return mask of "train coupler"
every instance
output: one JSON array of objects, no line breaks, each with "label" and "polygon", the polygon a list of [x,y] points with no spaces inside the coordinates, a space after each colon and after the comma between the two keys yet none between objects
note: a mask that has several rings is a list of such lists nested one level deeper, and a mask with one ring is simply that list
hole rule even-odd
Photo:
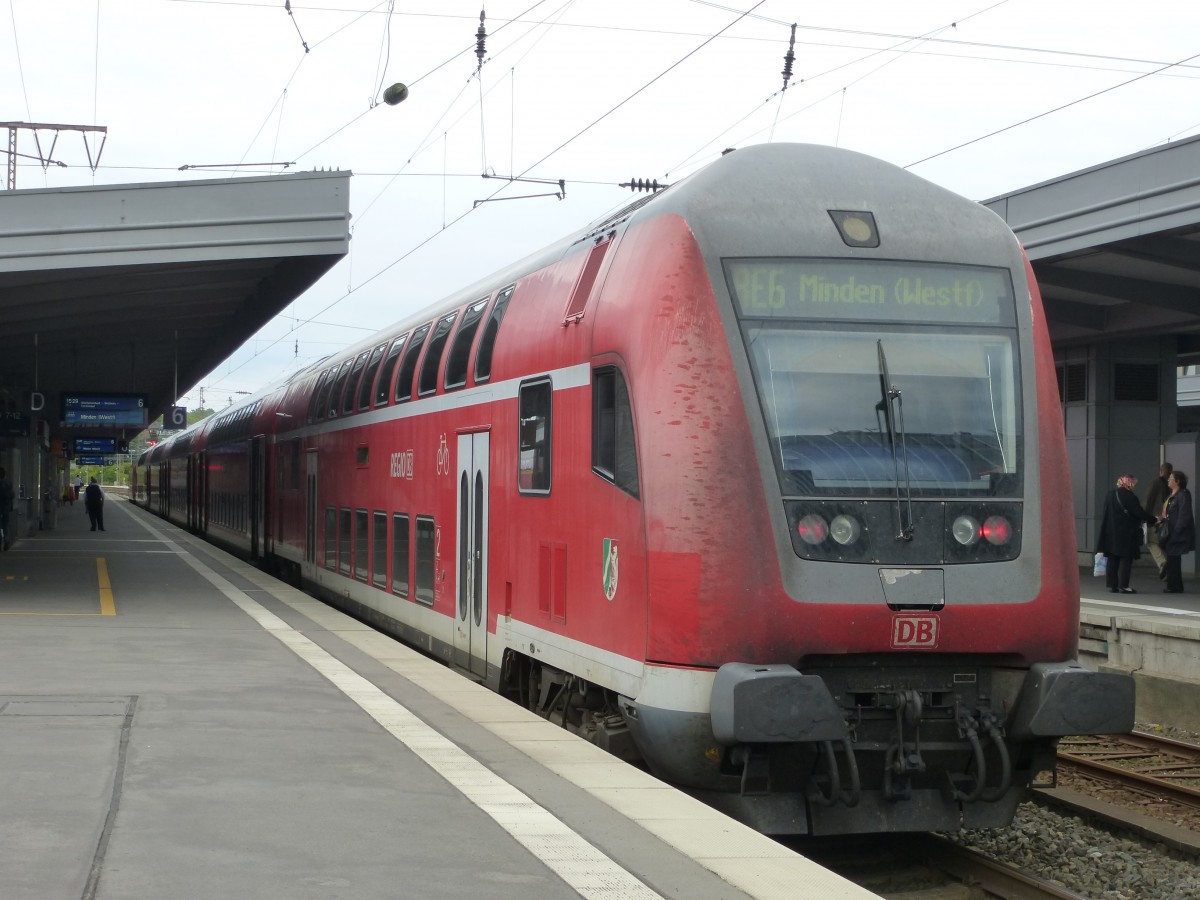
[{"label": "train coupler", "polygon": [[742,796],[765,795],[771,793],[770,766],[769,755],[765,747],[752,745],[743,745],[734,749],[731,754],[731,762],[742,764],[741,791]]}]

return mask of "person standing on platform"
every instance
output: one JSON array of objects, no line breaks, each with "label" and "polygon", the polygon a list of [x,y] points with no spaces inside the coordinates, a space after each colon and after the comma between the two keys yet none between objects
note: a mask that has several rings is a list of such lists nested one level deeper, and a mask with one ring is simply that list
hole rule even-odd
[{"label": "person standing on platform", "polygon": [[1107,558],[1106,582],[1110,593],[1137,593],[1129,584],[1133,560],[1140,558],[1139,548],[1142,542],[1142,523],[1156,523],[1156,517],[1148,514],[1144,511],[1134,491],[1138,480],[1130,475],[1122,475],[1117,480],[1117,487],[1106,496],[1096,550],[1105,554]]},{"label": "person standing on platform", "polygon": [[77,472],[73,482],[74,499],[78,501],[83,485],[81,477]]},{"label": "person standing on platform", "polygon": [[[1168,462],[1160,464],[1158,477],[1154,479],[1147,496],[1145,509],[1147,513],[1157,518],[1163,515],[1165,503],[1170,492],[1167,480],[1173,469],[1172,465]],[[1157,530],[1153,525],[1147,529],[1146,542],[1149,551],[1158,568],[1160,579],[1166,579],[1166,555],[1162,548],[1158,537]]]},{"label": "person standing on platform", "polygon": [[1185,473],[1174,470],[1167,480],[1171,493],[1166,503],[1166,510],[1160,522],[1166,523],[1166,535],[1159,534],[1167,559],[1165,593],[1183,593],[1181,565],[1182,555],[1193,551],[1195,547],[1195,528],[1191,494],[1187,489],[1188,479]]},{"label": "person standing on platform", "polygon": [[104,495],[95,478],[91,478],[90,482],[84,492],[85,508],[91,522],[91,530],[96,531],[98,527],[100,531],[104,531],[103,514]]}]

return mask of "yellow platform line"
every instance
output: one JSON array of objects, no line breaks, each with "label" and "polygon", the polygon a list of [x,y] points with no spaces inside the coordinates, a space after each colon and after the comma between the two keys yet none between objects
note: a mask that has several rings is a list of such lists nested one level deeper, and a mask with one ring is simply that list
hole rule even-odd
[{"label": "yellow platform line", "polygon": [[96,557],[100,603],[100,612],[78,613],[56,612],[51,613],[32,611],[0,611],[0,616],[46,616],[50,617],[79,616],[116,616],[115,605],[105,557]]},{"label": "yellow platform line", "polygon": [[100,596],[100,614],[104,616],[115,616],[115,606],[105,558],[98,557],[96,561]]}]

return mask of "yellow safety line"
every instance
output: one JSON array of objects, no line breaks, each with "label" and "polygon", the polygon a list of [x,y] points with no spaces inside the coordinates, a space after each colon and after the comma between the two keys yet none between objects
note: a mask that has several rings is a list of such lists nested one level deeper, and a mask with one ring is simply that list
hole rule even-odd
[{"label": "yellow safety line", "polygon": [[100,614],[104,616],[115,616],[115,606],[105,558],[97,558],[97,568],[100,596]]},{"label": "yellow safety line", "polygon": [[[115,605],[105,558],[96,557],[100,602],[100,610],[96,613],[74,613],[56,612],[52,613],[29,611],[0,611],[0,616],[51,616],[55,617],[70,616],[116,616]],[[28,576],[23,580],[28,581]]]}]

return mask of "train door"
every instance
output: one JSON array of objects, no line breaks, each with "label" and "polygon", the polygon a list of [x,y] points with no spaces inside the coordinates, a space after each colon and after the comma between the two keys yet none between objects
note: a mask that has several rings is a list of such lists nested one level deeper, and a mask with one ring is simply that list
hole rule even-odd
[{"label": "train door", "polygon": [[264,439],[262,435],[251,439],[249,501],[250,547],[251,559],[261,559],[264,554],[266,466],[264,455]]},{"label": "train door", "polygon": [[198,456],[197,469],[198,482],[197,487],[197,525],[199,532],[204,535],[207,531],[208,517],[208,480],[207,451],[201,451]]},{"label": "train door", "polygon": [[199,506],[198,502],[199,474],[198,459],[196,454],[189,454],[187,458],[187,482],[186,486],[187,504],[187,527],[194,532],[199,529]]},{"label": "train door", "polygon": [[488,550],[487,540],[489,460],[489,432],[478,432],[458,435],[458,467],[456,560],[457,564],[456,594],[457,610],[454,641],[456,661],[476,675],[486,677],[487,598],[486,581]]},{"label": "train door", "polygon": [[318,510],[317,503],[317,488],[318,454],[316,450],[309,450],[306,456],[305,528],[304,570],[306,575],[313,576],[316,564],[316,547]]}]

